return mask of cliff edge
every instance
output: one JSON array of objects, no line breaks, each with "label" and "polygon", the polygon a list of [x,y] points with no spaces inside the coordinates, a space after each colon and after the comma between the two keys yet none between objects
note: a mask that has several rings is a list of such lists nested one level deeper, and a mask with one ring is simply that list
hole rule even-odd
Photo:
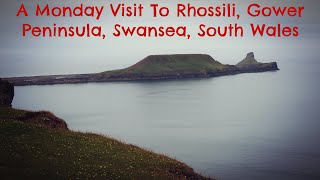
[{"label": "cliff edge", "polygon": [[14,88],[13,84],[8,82],[9,81],[5,81],[0,79],[0,106],[4,106],[11,107],[12,105],[12,103],[14,95]]}]

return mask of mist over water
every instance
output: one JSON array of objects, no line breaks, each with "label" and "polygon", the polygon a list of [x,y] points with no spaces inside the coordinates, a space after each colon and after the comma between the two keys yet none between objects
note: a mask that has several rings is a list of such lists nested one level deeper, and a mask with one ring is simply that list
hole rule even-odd
[{"label": "mist over water", "polygon": [[320,146],[319,142],[320,134],[319,128],[320,87],[318,80],[320,73],[320,63],[316,61],[302,61],[293,59],[279,62],[280,71],[254,74],[245,74],[207,79],[153,82],[113,83],[20,87],[16,87],[16,95],[13,104],[15,108],[34,110],[49,110],[67,121],[71,129],[105,134],[154,151],[167,154],[189,164],[198,172],[221,179],[231,180],[236,179],[272,180],[283,179],[320,179]]}]

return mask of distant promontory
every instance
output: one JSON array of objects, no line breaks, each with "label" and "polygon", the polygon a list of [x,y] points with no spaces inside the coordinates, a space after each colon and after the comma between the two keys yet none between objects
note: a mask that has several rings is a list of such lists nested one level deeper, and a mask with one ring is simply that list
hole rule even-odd
[{"label": "distant promontory", "polygon": [[6,80],[12,83],[16,86],[37,85],[65,84],[78,83],[103,82],[132,81],[148,81],[177,79],[198,78],[206,78],[245,73],[255,73],[260,72],[275,71],[279,70],[276,62],[266,63],[261,63],[256,60],[253,52],[247,54],[246,58],[236,65],[226,65],[219,62],[212,58],[211,56],[203,54],[187,54],[165,55],[150,55],[134,65],[124,69],[103,72],[99,73],[87,74],[65,75],[38,76],[30,77],[20,77],[6,78]]}]

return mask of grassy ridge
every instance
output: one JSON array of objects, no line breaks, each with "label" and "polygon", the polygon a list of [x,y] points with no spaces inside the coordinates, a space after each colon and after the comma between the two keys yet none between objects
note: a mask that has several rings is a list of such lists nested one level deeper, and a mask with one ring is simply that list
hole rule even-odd
[{"label": "grassy ridge", "polygon": [[33,124],[29,124],[9,119],[11,117],[15,118],[23,115],[26,111],[8,110],[0,109],[0,175],[1,179],[207,179],[194,172],[191,168],[184,164],[168,157],[147,151],[135,146],[126,144],[110,138],[94,134],[81,133],[40,127]]},{"label": "grassy ridge", "polygon": [[222,70],[226,67],[219,62],[214,60],[211,56],[202,54],[179,54],[177,55],[155,55],[149,56],[132,66],[122,70],[110,71],[105,72],[100,74],[110,75],[108,74],[115,75],[142,74],[145,75],[154,75],[177,74],[203,73],[211,71],[217,71]]}]

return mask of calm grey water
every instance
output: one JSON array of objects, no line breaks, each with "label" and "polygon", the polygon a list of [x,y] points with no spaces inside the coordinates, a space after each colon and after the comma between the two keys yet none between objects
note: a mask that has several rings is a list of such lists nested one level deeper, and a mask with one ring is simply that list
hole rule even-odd
[{"label": "calm grey water", "polygon": [[200,80],[168,81],[162,82],[119,83],[44,86],[17,87],[14,102],[14,107],[32,110],[49,110],[66,120],[71,129],[101,133],[162,153],[167,154],[192,166],[197,171],[221,179],[231,180],[236,179],[258,180],[307,179],[320,179],[320,113],[319,109],[320,105],[320,63],[314,62],[279,62],[281,71],[255,74],[247,74]]}]

